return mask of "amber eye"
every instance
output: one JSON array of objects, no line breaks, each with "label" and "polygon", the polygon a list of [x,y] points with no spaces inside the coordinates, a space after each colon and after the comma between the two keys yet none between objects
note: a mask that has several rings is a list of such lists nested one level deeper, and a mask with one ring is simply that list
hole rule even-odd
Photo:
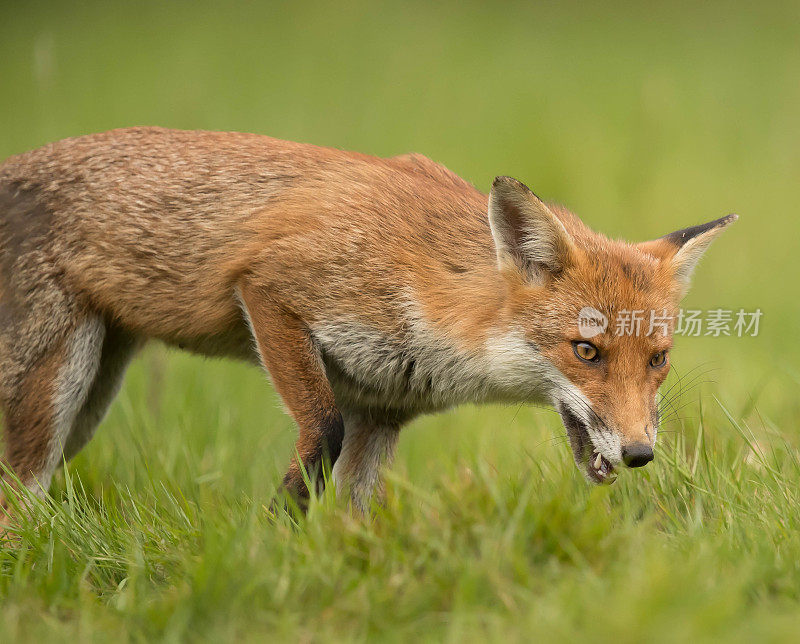
[{"label": "amber eye", "polygon": [[656,368],[662,367],[666,363],[667,351],[662,351],[654,355],[651,359],[649,363],[651,367]]},{"label": "amber eye", "polygon": [[599,360],[600,356],[598,349],[593,344],[586,342],[574,342],[573,347],[575,355],[580,359],[586,362],[595,362]]}]

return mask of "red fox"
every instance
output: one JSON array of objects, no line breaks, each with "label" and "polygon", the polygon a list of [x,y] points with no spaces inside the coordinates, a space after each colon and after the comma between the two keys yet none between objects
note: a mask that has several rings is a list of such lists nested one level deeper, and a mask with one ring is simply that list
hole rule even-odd
[{"label": "red fox", "polygon": [[281,486],[302,505],[309,496],[303,469],[321,487],[323,466],[359,509],[366,509],[379,482],[379,466],[391,459],[401,426],[416,416],[467,402],[550,402],[562,416],[577,467],[593,482],[609,481],[620,466],[639,467],[651,461],[659,423],[657,391],[668,373],[672,331],[616,335],[610,325],[582,335],[578,319],[586,308],[607,319],[632,309],[674,315],[701,254],[736,214],[638,245],[612,240],[592,231],[566,209],[544,203],[520,181],[497,176],[488,196],[442,166],[418,154],[381,158],[248,134],[132,128],[60,141],[9,159],[0,166],[0,401],[4,413],[6,464],[26,486],[42,495],[59,463],[74,456],[90,439],[119,386],[127,364],[149,338],[205,355],[240,358],[263,366],[299,429],[295,455]]}]

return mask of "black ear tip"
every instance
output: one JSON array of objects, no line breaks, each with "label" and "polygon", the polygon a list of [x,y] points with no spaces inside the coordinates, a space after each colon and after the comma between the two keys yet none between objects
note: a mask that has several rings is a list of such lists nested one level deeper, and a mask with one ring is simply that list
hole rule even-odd
[{"label": "black ear tip", "polygon": [[507,189],[517,193],[521,192],[526,193],[534,194],[526,184],[512,177],[504,175],[500,175],[495,178],[492,184],[492,190],[500,190]]},{"label": "black ear tip", "polygon": [[696,226],[691,227],[676,231],[667,235],[662,238],[680,247],[689,240],[702,234],[714,230],[723,228],[739,219],[737,214],[730,214],[721,218]]},{"label": "black ear tip", "polygon": [[504,175],[496,176],[492,183],[492,188],[497,187],[503,185],[508,186],[512,186],[519,183],[517,180],[509,176]]},{"label": "black ear tip", "polygon": [[732,213],[713,221],[706,224],[708,230],[725,227],[733,223],[738,220],[739,216],[736,214]]},{"label": "black ear tip", "polygon": [[736,214],[731,213],[727,215],[694,228],[703,228],[705,232],[705,230],[711,230],[717,228],[724,227],[735,222],[740,217]]}]

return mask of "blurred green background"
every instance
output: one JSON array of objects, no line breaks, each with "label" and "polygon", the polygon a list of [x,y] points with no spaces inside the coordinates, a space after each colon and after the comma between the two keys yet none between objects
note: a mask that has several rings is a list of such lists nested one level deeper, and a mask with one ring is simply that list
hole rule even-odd
[{"label": "blurred green background", "polygon": [[[663,445],[683,451],[682,437],[708,436],[710,462],[729,454],[721,469],[745,462],[740,437],[714,399],[738,422],[753,427],[759,441],[775,440],[790,454],[800,440],[800,345],[794,335],[800,315],[797,205],[800,201],[800,10],[798,2],[506,3],[450,2],[0,2],[0,159],[61,138],[130,125],[245,131],[387,156],[414,151],[441,162],[486,191],[495,175],[513,174],[546,199],[566,204],[591,226],[610,235],[640,241],[737,211],[742,219],[715,243],[698,270],[686,307],[763,310],[759,337],[678,338],[672,360],[677,372],[699,374],[699,387],[687,387],[683,420],[664,432]],[[92,497],[130,510],[116,486],[158,499],[155,480],[189,499],[202,518],[233,516],[240,504],[253,508],[269,498],[290,454],[294,429],[258,370],[174,354],[154,346],[142,355],[98,436],[72,467]],[[719,508],[734,502],[709,489],[707,510],[683,498],[664,458],[642,475],[624,477],[613,492],[588,492],[571,462],[557,415],[534,409],[468,408],[415,422],[402,436],[394,474],[401,498],[409,486],[445,491],[484,467],[502,481],[548,478],[553,498],[605,508],[588,515],[651,521],[672,505],[700,523],[670,523],[663,543],[689,543],[692,530],[708,529],[696,552],[721,552]],[[778,612],[796,608],[798,573],[773,561],[763,577],[700,577],[683,579],[671,566],[676,550],[652,562],[660,577],[640,579],[627,596],[625,571],[594,590],[608,593],[616,611],[656,638],[682,618],[686,635],[746,635],[754,598],[765,599],[779,570]],[[25,610],[44,610],[61,626],[35,633],[103,636],[106,613],[81,631],[70,610],[86,609],[79,566],[98,559],[82,541],[64,553],[74,561],[57,592],[48,583],[53,567],[19,578],[17,559],[5,564],[7,604],[0,632],[29,634]],[[564,626],[561,635],[591,630],[585,615],[610,628],[623,627],[596,606],[558,618],[558,600],[510,575],[511,611],[499,592],[496,634],[515,633],[513,623],[538,601],[553,608],[539,623]],[[164,596],[197,603],[196,586],[184,580],[188,565],[144,586],[166,615],[178,610]],[[125,548],[116,555],[121,572],[88,584],[107,605],[124,593],[127,566],[135,566]],[[352,586],[319,608],[370,615],[368,598],[346,604],[367,582],[352,569]],[[702,582],[713,592],[730,587],[732,599],[705,621],[693,621],[709,597],[695,588]],[[293,639],[303,633],[303,609],[266,603],[259,608],[292,617],[281,623]],[[730,565],[765,532],[754,522],[739,542],[727,542]],[[445,633],[457,638],[457,605],[432,601]],[[406,606],[400,622],[426,624],[432,613],[419,605],[417,612],[389,593],[385,606]],[[616,549],[574,570],[615,569]],[[249,633],[248,626],[231,626],[218,614],[219,636]],[[358,637],[393,631],[381,622],[356,632]],[[169,632],[125,622],[139,636]],[[199,635],[191,615],[175,633]],[[442,593],[454,593],[445,580],[463,579],[451,571],[441,573]],[[488,530],[477,508],[468,530]],[[530,501],[533,515],[555,511],[551,505]],[[468,610],[479,611],[480,593],[462,601]],[[738,502],[754,508],[765,499],[754,493]],[[470,582],[491,586],[489,568]],[[201,558],[189,539],[174,546]],[[258,624],[274,624],[256,610],[251,616]],[[456,555],[467,561],[476,553],[464,549]],[[703,408],[716,410],[705,427]],[[784,472],[781,486],[797,482]],[[118,601],[119,616],[133,614]],[[636,597],[649,598],[637,613]],[[65,491],[63,475],[54,490]]]},{"label": "blurred green background", "polygon": [[486,4],[409,2],[263,3],[190,2],[4,3],[0,25],[0,155],[7,156],[60,138],[131,125],[246,131],[383,155],[414,151],[424,153],[486,190],[497,173],[515,175],[549,199],[566,204],[600,231],[640,240],[736,211],[743,218],[711,252],[698,274],[688,306],[761,307],[765,312],[762,338],[746,341],[691,341],[683,354],[724,359],[745,353],[754,363],[743,384],[792,362],[794,346],[786,337],[800,309],[790,279],[798,275],[795,239],[798,228],[790,206],[798,202],[800,159],[799,5],[795,3],[617,3]]}]

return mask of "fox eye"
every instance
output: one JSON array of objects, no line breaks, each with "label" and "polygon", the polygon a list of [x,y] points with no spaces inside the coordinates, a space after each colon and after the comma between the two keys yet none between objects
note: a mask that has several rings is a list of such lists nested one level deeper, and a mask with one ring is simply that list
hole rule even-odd
[{"label": "fox eye", "polygon": [[592,344],[588,342],[573,342],[573,349],[576,356],[583,361],[588,362],[596,362],[599,360],[600,356],[598,349]]},{"label": "fox eye", "polygon": [[651,367],[656,368],[662,367],[666,363],[667,351],[661,351],[656,354],[651,358],[649,363]]}]

